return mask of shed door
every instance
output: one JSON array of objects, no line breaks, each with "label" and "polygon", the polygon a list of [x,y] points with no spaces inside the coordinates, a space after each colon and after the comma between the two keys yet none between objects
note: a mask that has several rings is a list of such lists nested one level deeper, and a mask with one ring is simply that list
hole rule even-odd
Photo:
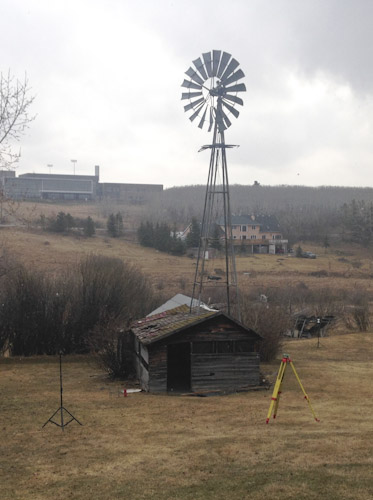
[{"label": "shed door", "polygon": [[167,391],[189,391],[191,387],[191,366],[190,343],[182,343],[180,344],[172,344],[167,346]]}]

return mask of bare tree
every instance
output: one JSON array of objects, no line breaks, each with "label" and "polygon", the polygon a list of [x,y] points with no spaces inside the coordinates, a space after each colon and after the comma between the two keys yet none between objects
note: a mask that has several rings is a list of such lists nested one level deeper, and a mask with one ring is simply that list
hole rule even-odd
[{"label": "bare tree", "polygon": [[14,77],[9,69],[7,74],[0,73],[0,168],[9,168],[19,160],[20,155],[20,151],[17,153],[12,150],[12,142],[19,141],[30,123],[36,117],[29,115],[29,109],[34,99],[30,92],[31,90],[29,86],[27,74],[22,81]]}]

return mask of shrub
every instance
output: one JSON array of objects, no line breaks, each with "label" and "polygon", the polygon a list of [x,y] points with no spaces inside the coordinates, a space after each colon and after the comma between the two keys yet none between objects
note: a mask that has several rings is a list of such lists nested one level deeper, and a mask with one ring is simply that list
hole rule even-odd
[{"label": "shrub", "polygon": [[55,279],[19,264],[7,265],[7,271],[3,277],[0,297],[2,306],[0,310],[0,349],[7,345],[15,355],[56,354],[61,348],[66,352],[86,352],[92,347],[91,336],[96,336],[96,348],[98,332],[102,332],[103,338],[114,323],[124,325],[132,319],[143,316],[156,307],[162,301],[162,297],[156,297],[150,284],[141,272],[131,265],[118,259],[96,256],[88,256],[82,260],[76,268],[71,268],[65,275]]},{"label": "shrub", "polygon": [[299,245],[296,250],[296,256],[297,258],[301,258],[303,254],[303,251],[300,245]]},{"label": "shrub", "polygon": [[251,328],[263,337],[259,350],[261,361],[268,362],[276,358],[280,351],[282,346],[283,333],[290,328],[291,323],[289,313],[284,308],[266,303],[253,302],[246,294],[241,297],[241,307],[242,323]]}]

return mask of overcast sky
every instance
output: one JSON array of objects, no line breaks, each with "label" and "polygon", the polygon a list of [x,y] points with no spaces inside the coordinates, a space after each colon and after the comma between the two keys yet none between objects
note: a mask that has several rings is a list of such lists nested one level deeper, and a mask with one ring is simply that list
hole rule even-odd
[{"label": "overcast sky", "polygon": [[72,159],[76,159],[76,174],[93,174],[95,164],[100,165],[101,180],[109,182],[161,183],[165,186],[206,183],[209,158],[209,152],[198,153],[199,146],[210,143],[211,135],[190,122],[183,109],[181,84],[192,61],[203,53],[215,49],[227,51],[236,58],[245,74],[246,93],[240,94],[244,100],[240,115],[226,132],[226,143],[241,145],[238,149],[228,150],[229,179],[231,184],[251,184],[256,180],[263,184],[373,186],[373,0],[131,0],[0,0],[0,69],[3,73],[9,70],[21,79],[26,71],[35,96],[33,111],[37,116],[21,142],[23,154],[17,172],[49,172],[47,164],[53,164],[52,173],[73,173]]}]

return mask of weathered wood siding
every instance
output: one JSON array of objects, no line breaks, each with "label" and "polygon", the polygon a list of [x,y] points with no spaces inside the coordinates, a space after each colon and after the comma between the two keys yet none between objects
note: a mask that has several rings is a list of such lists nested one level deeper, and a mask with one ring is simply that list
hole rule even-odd
[{"label": "weathered wood siding", "polygon": [[160,346],[155,346],[149,349],[149,392],[163,392],[167,391],[167,345],[158,345]]},{"label": "weathered wood siding", "polygon": [[259,375],[259,355],[256,353],[238,353],[233,354],[191,354],[191,381],[192,391],[221,390],[226,390],[233,391],[245,388],[249,386],[259,385],[260,380]]}]

